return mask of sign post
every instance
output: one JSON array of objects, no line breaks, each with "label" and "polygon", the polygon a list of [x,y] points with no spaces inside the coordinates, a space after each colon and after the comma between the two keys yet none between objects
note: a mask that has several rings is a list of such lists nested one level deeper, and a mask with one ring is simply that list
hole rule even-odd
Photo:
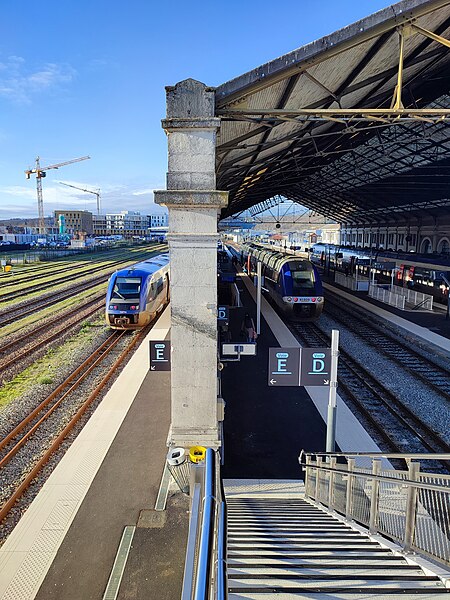
[{"label": "sign post", "polygon": [[327,421],[326,448],[326,452],[335,452],[336,428],[336,422],[337,404],[336,400],[337,388],[337,376],[338,358],[339,330],[332,330],[331,351],[331,365],[329,397]]},{"label": "sign post", "polygon": [[257,335],[260,335],[261,313],[261,287],[262,289],[261,273],[262,269],[261,268],[262,264],[259,260],[257,263],[257,322],[256,331]]}]

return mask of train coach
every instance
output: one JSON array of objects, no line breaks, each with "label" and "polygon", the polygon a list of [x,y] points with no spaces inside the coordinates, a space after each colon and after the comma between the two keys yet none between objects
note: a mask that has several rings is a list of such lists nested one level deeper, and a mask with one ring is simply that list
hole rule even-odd
[{"label": "train coach", "polygon": [[249,269],[249,274],[256,274],[257,262],[262,263],[262,285],[264,293],[269,296],[289,319],[303,321],[312,321],[317,319],[322,312],[324,303],[323,290],[320,276],[315,266],[307,259],[283,252],[281,249],[274,249],[261,244],[253,243],[243,244],[242,252]]},{"label": "train coach", "polygon": [[315,244],[311,249],[310,260],[318,265],[327,266],[332,270],[341,271],[353,276],[357,266],[359,274],[368,278],[375,273],[376,283],[388,284],[393,283],[397,286],[406,287],[433,296],[434,301],[447,306],[449,289],[446,280],[450,282],[450,257],[428,254],[411,253],[372,249],[350,248],[328,244]]},{"label": "train coach", "polygon": [[127,268],[119,270],[112,275],[109,281],[106,302],[106,323],[114,329],[128,329],[132,330],[142,328],[153,320],[157,313],[161,311],[167,304],[170,298],[169,281],[169,254],[162,254]]}]

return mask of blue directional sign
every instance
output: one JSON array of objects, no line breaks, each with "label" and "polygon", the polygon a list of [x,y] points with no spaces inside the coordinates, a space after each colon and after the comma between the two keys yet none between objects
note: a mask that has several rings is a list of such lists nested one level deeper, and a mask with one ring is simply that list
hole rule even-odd
[{"label": "blue directional sign", "polygon": [[269,348],[269,359],[268,380],[269,386],[299,386],[300,348],[296,348]]},{"label": "blue directional sign", "polygon": [[170,355],[171,345],[170,340],[155,341],[151,340],[150,343],[150,371],[171,371],[171,366]]},{"label": "blue directional sign", "polygon": [[302,348],[301,355],[300,384],[302,386],[330,386],[331,357],[331,348]]}]

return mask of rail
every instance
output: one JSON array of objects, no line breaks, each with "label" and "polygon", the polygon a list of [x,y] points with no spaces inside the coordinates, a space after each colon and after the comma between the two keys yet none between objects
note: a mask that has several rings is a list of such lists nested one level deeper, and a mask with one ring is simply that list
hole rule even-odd
[{"label": "rail", "polygon": [[182,595],[182,600],[226,600],[227,596],[226,573],[226,506],[220,472],[220,463],[217,453],[208,447],[205,460],[193,466],[191,493],[191,511]]},{"label": "rail", "polygon": [[[428,454],[326,453],[306,453],[302,451],[298,460],[305,472],[305,496],[345,516],[347,520],[353,520],[368,527],[370,534],[380,534],[397,542],[405,552],[416,552],[450,566],[450,475],[421,471],[421,464],[429,461],[450,460],[450,454]],[[388,460],[406,459],[408,470],[394,470]]]}]

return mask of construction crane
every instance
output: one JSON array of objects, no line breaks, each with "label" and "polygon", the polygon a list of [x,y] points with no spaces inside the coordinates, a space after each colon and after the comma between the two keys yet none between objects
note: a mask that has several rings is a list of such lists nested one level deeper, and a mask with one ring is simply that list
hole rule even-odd
[{"label": "construction crane", "polygon": [[38,208],[39,224],[39,234],[45,234],[45,226],[44,211],[42,185],[42,178],[46,176],[46,171],[53,169],[57,169],[63,166],[89,159],[90,159],[90,156],[86,156],[74,159],[64,162],[44,167],[40,167],[40,157],[38,156],[35,162],[35,168],[26,170],[25,171],[26,178],[30,180],[31,174],[35,173],[36,175]]},{"label": "construction crane", "polygon": [[100,189],[97,189],[97,191],[87,189],[79,187],[69,184],[63,182],[59,182],[60,184],[85,192],[90,193],[95,195],[97,199],[97,215],[101,214],[100,213]]}]

